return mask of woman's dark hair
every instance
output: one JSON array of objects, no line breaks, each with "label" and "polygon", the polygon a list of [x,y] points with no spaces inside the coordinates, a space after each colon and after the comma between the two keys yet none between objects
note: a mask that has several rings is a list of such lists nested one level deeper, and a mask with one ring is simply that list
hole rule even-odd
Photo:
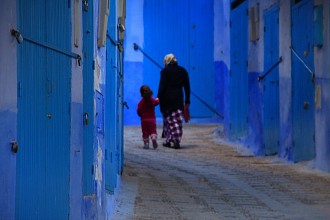
[{"label": "woman's dark hair", "polygon": [[151,97],[153,93],[151,89],[148,87],[150,86],[144,85],[140,88],[141,97],[146,98],[147,98]]}]

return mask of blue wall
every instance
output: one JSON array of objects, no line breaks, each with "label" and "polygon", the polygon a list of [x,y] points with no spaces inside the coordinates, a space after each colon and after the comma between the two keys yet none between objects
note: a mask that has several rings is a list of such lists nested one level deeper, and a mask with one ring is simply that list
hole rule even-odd
[{"label": "blue wall", "polygon": [[[125,64],[125,97],[125,101],[128,103],[129,109],[124,108],[124,121],[125,125],[136,125],[140,124],[140,119],[137,115],[136,111],[138,102],[141,98],[139,90],[141,85],[143,84],[143,63],[139,62],[130,62],[126,61]],[[155,92],[153,93],[157,93],[157,87],[155,86],[151,86],[151,89]]]},{"label": "blue wall", "polygon": [[315,119],[315,123],[318,129],[315,135],[316,149],[316,158],[314,166],[322,170],[328,171],[330,172],[330,132],[330,122],[329,124],[330,119],[329,115],[330,109],[330,98],[329,94],[330,88],[330,80],[329,76],[324,78],[316,78],[316,86],[317,90],[321,93],[319,97],[321,99],[317,102],[316,106]]},{"label": "blue wall", "polygon": [[[144,0],[133,0],[128,4],[126,6],[127,15],[126,24],[126,30],[131,30],[126,33],[125,49],[124,66],[124,101],[126,101],[129,107],[129,109],[124,108],[124,125],[140,125],[140,119],[136,112],[138,102],[141,98],[140,94],[139,89],[143,82],[143,75],[144,71],[143,66],[144,58],[142,53],[133,49],[134,42],[135,43],[142,46],[144,45],[144,33],[143,14]],[[157,93],[156,89],[157,89],[156,85],[150,85],[152,90]]]},{"label": "blue wall", "polygon": [[[131,109],[125,111],[125,124],[139,124],[139,119],[136,113],[137,104],[140,99],[139,89],[142,84],[148,84],[154,92],[155,97],[157,94],[159,79],[164,56],[169,53],[174,53],[178,60],[179,64],[186,68],[190,76],[191,88],[193,94],[191,96],[191,118],[210,118],[214,116],[214,112],[197,99],[200,98],[209,105],[212,109],[216,109],[217,105],[215,98],[216,94],[214,55],[214,35],[205,33],[214,33],[213,12],[214,8],[213,1],[201,1],[201,0],[173,2],[163,1],[156,2],[148,0],[143,1],[132,1],[127,6],[127,27],[131,32],[127,36],[125,59],[125,99],[128,103]],[[138,50],[132,50],[135,42],[149,56],[145,56]],[[160,110],[156,108],[157,117],[161,118]],[[152,61],[147,57],[151,57]]]},{"label": "blue wall", "polygon": [[225,110],[225,100],[226,84],[226,80],[228,80],[229,70],[226,64],[222,61],[216,61],[214,65],[215,67],[215,97],[216,109],[218,113],[222,116],[224,116]]},{"label": "blue wall", "polygon": [[[67,64],[71,66],[62,76],[70,77],[71,82],[69,82],[70,91],[56,90],[58,92],[65,92],[66,94],[56,96],[56,98],[66,95],[69,100],[64,110],[70,115],[63,124],[71,126],[65,128],[69,137],[69,148],[66,154],[69,163],[62,164],[63,168],[70,171],[70,179],[68,183],[66,192],[69,204],[65,205],[69,208],[70,219],[90,219],[105,218],[110,215],[115,202],[113,194],[121,182],[117,179],[122,169],[121,165],[110,169],[105,169],[105,145],[102,132],[98,129],[103,120],[96,120],[95,124],[90,120],[92,129],[92,144],[85,149],[91,149],[91,162],[87,169],[91,180],[91,188],[90,195],[83,190],[86,185],[83,179],[84,174],[83,170],[84,156],[88,154],[83,148],[83,102],[83,90],[86,82],[83,76],[83,65],[85,60],[83,54],[82,15],[82,1],[70,1],[65,4],[66,15],[71,17],[77,2],[77,17],[72,16],[73,21],[68,23],[70,34],[74,35],[74,27],[78,27],[78,35],[75,35],[77,42],[77,46],[73,46],[73,36],[63,40],[71,43],[62,47],[60,43],[50,42],[57,34],[51,34],[55,29],[46,29],[49,38],[43,40],[69,52],[75,53],[82,56],[81,65],[75,59],[70,57]],[[16,19],[17,15],[16,2],[4,0],[0,11],[4,18],[0,20],[0,33],[2,37],[0,41],[0,126],[0,181],[1,185],[0,192],[0,219],[15,219],[16,212],[15,207],[17,174],[16,169],[16,155],[11,150],[11,141],[17,141],[17,135],[20,131],[17,125],[17,99],[18,93],[17,72],[17,48],[21,47],[10,33],[11,28],[17,29]],[[98,48],[96,42],[91,42],[92,50],[89,75],[92,89],[88,92],[94,98],[89,105],[94,110],[95,89],[105,94],[107,83],[112,83],[112,90],[119,91],[122,87],[120,79],[110,79],[106,84],[106,51],[105,47]],[[123,137],[118,135],[123,132],[121,118],[116,118],[117,125],[112,128],[115,133],[113,147],[116,151],[114,161],[118,165],[122,163]],[[94,25],[88,32],[97,39],[99,13],[99,1],[93,1],[88,8],[94,12],[90,22]],[[105,175],[110,175],[116,180],[111,196],[105,188]],[[107,111],[121,115],[122,108],[119,104],[120,99],[115,99],[113,105],[107,105]],[[100,119],[101,112],[104,113],[104,103],[98,106],[96,119]],[[117,19],[115,14],[112,18],[111,26],[115,31],[116,36]],[[51,174],[45,172],[43,176],[45,180],[53,183]],[[56,65],[50,67],[54,73],[60,70]],[[98,71],[94,71],[93,62],[99,64]],[[52,16],[60,10],[54,10],[48,16]],[[52,103],[56,107],[59,100],[55,99]],[[46,145],[45,151],[56,150],[56,146],[49,150]],[[116,2],[112,1],[112,7],[118,7]],[[39,135],[43,138],[45,133],[41,131]],[[20,143],[18,143],[18,153],[20,152]],[[46,3],[57,4],[48,0]],[[89,119],[94,118],[93,112]],[[64,129],[55,129],[59,132]],[[116,51],[115,57],[119,56]],[[112,12],[117,11],[113,8]],[[30,202],[35,201],[31,198]],[[41,88],[45,87],[36,85]]]},{"label": "blue wall", "polygon": [[[302,1],[293,6],[291,1],[279,3],[279,18],[278,22],[279,28],[279,46],[279,54],[283,59],[278,68],[279,72],[279,145],[277,150],[278,156],[289,161],[298,162],[304,160],[309,160],[308,165],[314,168],[328,171],[330,170],[329,161],[330,156],[329,151],[329,140],[328,136],[329,128],[328,124],[329,118],[325,113],[329,107],[328,87],[329,77],[329,67],[327,58],[329,55],[329,39],[322,37],[325,39],[322,47],[312,47],[313,42],[306,42],[306,38],[302,38],[301,31],[297,33],[297,27],[303,24],[313,22],[311,16],[304,16],[304,19],[309,18],[308,21],[297,20],[291,9],[297,8],[311,1]],[[258,82],[257,77],[269,68],[264,59],[266,59],[263,48],[269,48],[269,39],[264,39],[263,28],[264,17],[260,16],[257,25],[259,29],[259,35],[256,40],[244,39],[242,40],[248,40],[248,90],[249,101],[248,110],[248,134],[245,138],[241,139],[241,143],[252,150],[255,155],[266,155],[265,142],[263,135],[266,124],[263,124],[265,119],[263,114],[265,109],[264,105],[269,105],[268,100],[264,101],[263,82]],[[308,45],[306,49],[298,52],[312,70],[315,71],[316,77],[314,88],[306,94],[299,89],[303,73],[307,74],[306,82],[311,86],[311,74],[306,71],[303,64],[298,61],[290,50],[290,46],[300,43]],[[231,127],[227,125],[233,121],[229,117],[233,107],[230,98],[233,94],[229,93],[225,88],[224,96],[225,112],[225,129],[226,137],[231,137],[232,134],[227,134]],[[249,1],[249,9],[256,7],[259,11],[259,16],[274,6],[275,1],[270,0],[268,1]],[[308,133],[309,137],[315,132],[315,156],[313,156],[312,148],[307,149],[302,146],[307,135],[298,132],[303,128],[311,129]],[[305,124],[307,118],[296,115],[303,109],[302,101],[296,97],[303,96],[302,100],[310,102],[311,118],[314,123]],[[324,9],[323,13],[325,18],[329,15],[329,11],[330,7],[329,2],[319,2]],[[329,31],[329,19],[323,19],[323,34]],[[306,9],[310,14],[313,9],[310,4]],[[297,67],[302,67],[301,71],[296,72]],[[312,28],[309,29],[308,33],[312,33]],[[232,80],[227,80],[229,86]],[[294,36],[291,40],[292,32],[294,32]],[[299,77],[292,77],[295,73]],[[308,54],[304,54],[303,51],[308,51]],[[246,25],[254,25],[251,22]],[[293,26],[292,21],[296,21]]]},{"label": "blue wall", "polygon": [[222,1],[214,1],[214,49],[214,64],[215,78],[214,82],[215,86],[215,108],[220,115],[222,116],[221,121],[228,117],[229,109],[228,101],[229,93],[229,82],[230,48],[230,44],[228,43],[230,39],[230,7],[229,0]]},{"label": "blue wall", "polygon": [[262,121],[262,89],[261,85],[258,80],[260,73],[256,72],[250,72],[248,75],[248,90],[249,120],[249,134],[247,140],[245,144],[255,155],[264,155],[263,136]]},{"label": "blue wall", "polygon": [[16,1],[4,0],[0,9],[1,18],[0,21],[0,35],[2,36],[0,40],[0,121],[0,185],[1,183],[0,192],[1,197],[0,201],[1,219],[14,219],[15,209],[15,189],[16,167],[16,155],[11,150],[11,142],[17,139],[17,86],[16,82],[17,78],[16,71],[17,70],[16,63],[16,41],[10,34],[10,29],[16,28]]},{"label": "blue wall", "polygon": [[[10,142],[16,139],[16,127],[12,127],[16,124],[17,113],[10,111],[0,111],[0,119],[1,123],[0,128],[1,135],[0,142],[0,159],[1,163],[0,168],[0,181],[2,186],[0,189],[1,198],[0,203],[1,217],[5,217],[3,219],[14,219],[15,201],[15,190],[16,168],[16,155],[11,150],[11,146]],[[0,85],[1,88],[1,82]]]},{"label": "blue wall", "polygon": [[248,5],[247,1],[243,1],[240,5],[231,8],[230,21],[231,25],[230,34],[230,61],[229,88],[228,109],[229,111],[228,116],[230,117],[225,118],[225,127],[227,131],[227,137],[231,140],[243,140],[247,138],[248,132],[248,125],[249,121],[248,114],[249,112],[248,107],[248,64],[251,60],[248,60],[248,17],[247,13]]},{"label": "blue wall", "polygon": [[[312,160],[315,156],[315,119],[314,93],[315,89],[314,84],[312,81],[312,74],[306,69],[305,65],[313,71],[314,71],[314,58],[313,37],[313,29],[314,31],[313,19],[314,15],[313,10],[314,3],[308,0],[304,0],[300,2],[292,5],[291,45],[294,50],[291,55],[292,63],[292,125],[293,131],[292,129],[293,142],[289,152],[288,158],[292,161],[297,162],[305,160]],[[301,58],[303,62],[300,61]]]}]

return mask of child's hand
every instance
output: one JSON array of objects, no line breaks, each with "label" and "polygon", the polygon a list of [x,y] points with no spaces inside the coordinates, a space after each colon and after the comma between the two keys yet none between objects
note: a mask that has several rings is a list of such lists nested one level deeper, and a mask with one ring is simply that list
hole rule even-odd
[{"label": "child's hand", "polygon": [[155,99],[155,104],[154,102],[155,107],[157,104],[158,106],[160,102],[158,97],[156,98]]}]

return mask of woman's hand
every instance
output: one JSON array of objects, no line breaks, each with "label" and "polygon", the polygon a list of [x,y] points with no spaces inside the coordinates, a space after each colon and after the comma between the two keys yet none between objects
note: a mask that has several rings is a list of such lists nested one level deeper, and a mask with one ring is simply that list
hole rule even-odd
[{"label": "woman's hand", "polygon": [[190,113],[189,108],[190,104],[186,103],[184,105],[184,109],[183,113],[185,122],[188,123],[190,120]]}]

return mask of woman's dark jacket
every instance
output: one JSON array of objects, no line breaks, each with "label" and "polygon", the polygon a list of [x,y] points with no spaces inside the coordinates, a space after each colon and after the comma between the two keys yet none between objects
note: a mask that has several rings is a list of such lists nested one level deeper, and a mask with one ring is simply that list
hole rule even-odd
[{"label": "woman's dark jacket", "polygon": [[[159,98],[160,102],[160,109],[162,113],[170,113],[179,109],[183,111],[183,103],[190,104],[190,86],[189,77],[187,71],[176,63],[170,64],[161,70],[161,76],[159,84],[158,93],[157,97]],[[185,98],[183,95],[183,88],[185,93]]]}]

